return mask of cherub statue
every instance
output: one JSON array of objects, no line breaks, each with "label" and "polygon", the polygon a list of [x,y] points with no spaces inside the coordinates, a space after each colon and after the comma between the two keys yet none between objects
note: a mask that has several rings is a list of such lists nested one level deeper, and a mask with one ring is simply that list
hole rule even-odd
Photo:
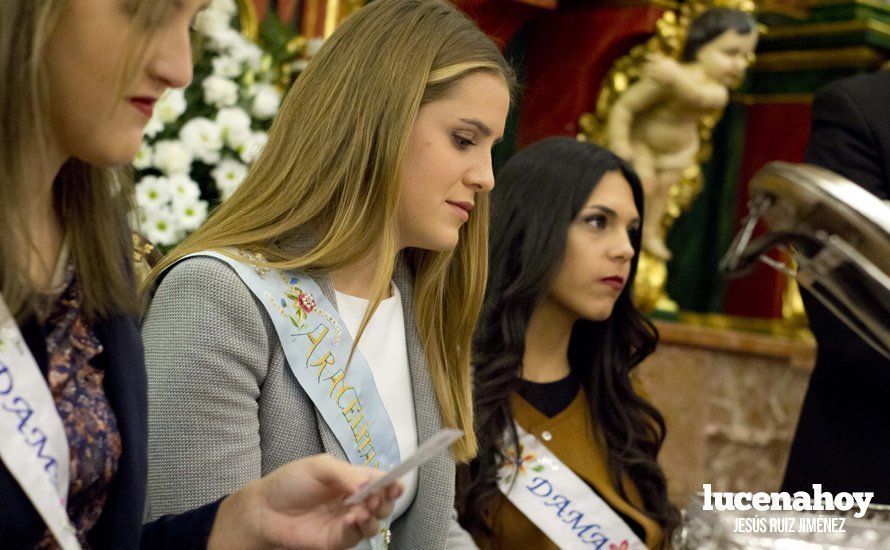
[{"label": "cherub statue", "polygon": [[649,54],[641,71],[641,77],[616,99],[607,119],[607,137],[609,148],[632,164],[641,177],[645,193],[643,249],[656,259],[666,261],[672,256],[665,243],[663,224],[671,188],[681,180],[684,170],[696,162],[701,143],[699,127],[702,117],[710,113],[723,111],[729,100],[729,91],[742,83],[747,68],[752,61],[758,38],[757,25],[751,15],[741,10],[714,7],[704,12],[695,19],[688,28],[686,42],[679,61],[661,54]]}]

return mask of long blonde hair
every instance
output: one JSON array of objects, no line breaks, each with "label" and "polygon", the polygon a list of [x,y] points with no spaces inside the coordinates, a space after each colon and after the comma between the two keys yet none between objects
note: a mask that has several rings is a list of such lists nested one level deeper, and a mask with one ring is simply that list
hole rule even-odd
[{"label": "long blonde hair", "polygon": [[[0,5],[0,81],[0,169],[0,292],[16,319],[21,320],[33,312],[37,292],[28,276],[28,267],[34,246],[27,232],[28,210],[21,207],[35,188],[34,174],[40,170],[32,164],[47,158],[47,136],[49,132],[49,78],[46,62],[48,44],[57,25],[65,25],[64,16],[68,0],[1,0]],[[89,319],[102,318],[116,313],[137,311],[135,283],[129,261],[132,251],[132,243],[126,220],[132,201],[131,179],[127,169],[97,167],[73,158],[67,161],[56,176],[53,185],[54,210],[61,221],[76,271],[82,298],[82,313]],[[128,0],[127,8],[140,28],[153,27],[160,23],[170,2],[151,0]],[[121,70],[121,82],[117,83],[123,98],[122,83],[133,77],[148,34],[139,32]]]},{"label": "long blonde hair", "polygon": [[[476,70],[501,75],[512,90],[515,76],[495,45],[467,18],[447,2],[436,0],[377,0],[347,19],[326,42],[290,91],[269,132],[268,144],[238,190],[195,232],[161,262],[148,278],[149,284],[168,267],[186,255],[202,250],[236,247],[260,254],[259,266],[330,273],[360,260],[373,250],[381,257],[374,280],[371,301],[362,328],[388,289],[398,251],[397,213],[400,170],[413,124],[422,105],[447,95],[460,79]],[[488,200],[481,195],[469,221],[461,230],[457,249],[443,253],[410,248],[404,255],[415,276],[415,317],[445,426],[463,429],[467,435],[454,446],[455,457],[463,462],[476,455],[470,369],[471,337],[481,308],[487,274]],[[315,233],[315,246],[295,258],[277,244],[309,229]]]}]

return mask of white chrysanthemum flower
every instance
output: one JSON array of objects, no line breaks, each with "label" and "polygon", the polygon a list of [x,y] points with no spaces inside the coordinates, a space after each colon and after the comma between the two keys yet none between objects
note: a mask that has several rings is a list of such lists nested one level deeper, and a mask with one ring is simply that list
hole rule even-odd
[{"label": "white chrysanthemum flower", "polygon": [[142,170],[152,166],[153,152],[151,145],[144,141],[143,141],[133,160],[132,165],[137,169]]},{"label": "white chrysanthemum flower", "polygon": [[200,186],[186,174],[176,174],[168,178],[168,188],[174,205],[185,203],[191,203],[200,199]]},{"label": "white chrysanthemum flower", "polygon": [[244,162],[248,164],[252,164],[257,159],[268,140],[268,135],[266,132],[258,131],[252,134],[251,138],[247,141],[243,147],[238,150],[239,154]]},{"label": "white chrysanthemum flower", "polygon": [[273,118],[280,108],[281,102],[281,93],[277,87],[271,84],[260,83],[253,88],[253,99],[251,105],[251,112],[258,120],[267,120]]},{"label": "white chrysanthemum flower", "polygon": [[219,109],[214,121],[221,130],[222,137],[228,147],[236,151],[240,150],[251,137],[253,133],[251,129],[251,118],[244,110],[238,107]]},{"label": "white chrysanthemum flower", "polygon": [[210,4],[207,9],[216,11],[221,12],[231,17],[236,14],[238,9],[235,0],[213,0]]},{"label": "white chrysanthemum flower", "polygon": [[171,199],[170,187],[167,178],[155,176],[145,176],[135,185],[137,205],[144,211],[154,211],[159,210],[165,207]]},{"label": "white chrysanthemum flower", "polygon": [[214,9],[206,9],[199,12],[195,18],[194,28],[199,32],[209,37],[213,37],[231,28],[230,22],[233,14],[229,14],[222,10]]},{"label": "white chrysanthemum flower", "polygon": [[204,98],[206,102],[218,108],[233,106],[238,100],[238,85],[232,80],[216,75],[210,75],[203,80],[202,85],[204,93]]},{"label": "white chrysanthemum flower", "polygon": [[155,166],[167,175],[178,174],[186,174],[190,172],[193,159],[191,152],[181,143],[176,140],[163,140],[156,143],[154,147],[154,158],[153,162]]},{"label": "white chrysanthemum flower", "polygon": [[237,60],[244,63],[250,68],[255,71],[259,71],[262,65],[263,51],[258,45],[242,37],[239,43],[233,44],[230,49],[232,57]]},{"label": "white chrysanthemum flower", "polygon": [[243,71],[243,67],[241,61],[230,55],[222,54],[212,59],[213,74],[227,78],[235,79],[241,75]]},{"label": "white chrysanthemum flower", "polygon": [[145,211],[142,220],[141,229],[149,240],[155,244],[168,246],[176,244],[180,239],[181,232],[177,217],[169,206],[161,209],[153,211]]},{"label": "white chrysanthemum flower", "polygon": [[247,166],[233,159],[226,158],[219,163],[210,173],[222,195],[223,200],[228,199],[243,180],[246,175],[248,170]]},{"label": "white chrysanthemum flower", "polygon": [[190,151],[195,158],[207,164],[214,164],[220,159],[220,150],[223,145],[220,129],[213,121],[204,117],[196,117],[185,124],[180,131],[179,137],[184,146]]},{"label": "white chrysanthemum flower", "polygon": [[162,131],[164,127],[164,123],[160,119],[158,115],[158,111],[159,110],[155,109],[149,121],[146,125],[143,130],[143,136],[147,138],[154,138],[158,133]]},{"label": "white chrysanthemum flower", "polygon": [[182,115],[187,110],[187,104],[184,89],[177,88],[175,89],[170,89],[157,100],[154,111],[162,122],[166,124],[172,123]]},{"label": "white chrysanthemum flower", "polygon": [[196,200],[180,202],[174,202],[173,211],[179,223],[179,228],[185,231],[193,231],[199,227],[207,218],[208,204],[206,201],[196,199]]},{"label": "white chrysanthemum flower", "polygon": [[245,39],[239,32],[227,25],[225,28],[217,30],[212,33],[204,33],[208,36],[207,46],[209,50],[220,52],[228,52],[239,47],[245,40]]},{"label": "white chrysanthemum flower", "polygon": [[242,182],[248,171],[247,166],[234,159],[226,158],[210,173],[221,193],[223,201],[228,199]]},{"label": "white chrysanthemum flower", "polygon": [[315,37],[309,39],[306,44],[305,52],[305,56],[310,59],[319,52],[324,43],[324,38],[320,37]]}]

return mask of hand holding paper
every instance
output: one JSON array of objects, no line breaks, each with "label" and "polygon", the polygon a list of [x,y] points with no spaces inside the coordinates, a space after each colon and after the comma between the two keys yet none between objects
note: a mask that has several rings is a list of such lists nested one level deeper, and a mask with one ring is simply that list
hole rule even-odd
[{"label": "hand holding paper", "polygon": [[345,504],[350,506],[359,503],[372,493],[380,490],[397,480],[407,473],[425,463],[439,452],[447,448],[463,435],[464,431],[453,429],[443,429],[420,446],[417,451],[403,461],[379,479],[365,486],[345,500]]}]

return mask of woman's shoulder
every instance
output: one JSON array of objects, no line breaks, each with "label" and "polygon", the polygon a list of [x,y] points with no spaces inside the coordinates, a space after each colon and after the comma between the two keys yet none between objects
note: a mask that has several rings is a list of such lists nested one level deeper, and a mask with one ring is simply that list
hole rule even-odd
[{"label": "woman's shoulder", "polygon": [[232,267],[222,260],[211,256],[191,256],[179,261],[165,271],[149,295],[150,302],[143,327],[143,336],[152,320],[185,317],[215,326],[230,323],[254,327],[264,327],[262,309],[253,294]]},{"label": "woman's shoulder", "polygon": [[142,337],[145,347],[150,393],[152,385],[169,384],[172,374],[192,376],[194,382],[195,365],[200,364],[203,372],[229,376],[251,386],[264,380],[272,363],[279,365],[274,325],[262,306],[232,268],[223,261],[212,257],[194,256],[182,260],[167,269],[152,296],[142,324]]},{"label": "woman's shoulder", "polygon": [[223,260],[214,256],[204,255],[192,255],[179,260],[166,270],[161,281],[161,286],[165,283],[175,284],[180,282],[198,280],[206,282],[236,282],[240,280],[234,269]]},{"label": "woman's shoulder", "polygon": [[220,296],[225,296],[229,299],[244,302],[252,301],[249,290],[233,268],[223,260],[212,256],[194,255],[180,260],[164,271],[155,282],[149,296],[153,303],[165,297],[173,296],[181,299]]}]

